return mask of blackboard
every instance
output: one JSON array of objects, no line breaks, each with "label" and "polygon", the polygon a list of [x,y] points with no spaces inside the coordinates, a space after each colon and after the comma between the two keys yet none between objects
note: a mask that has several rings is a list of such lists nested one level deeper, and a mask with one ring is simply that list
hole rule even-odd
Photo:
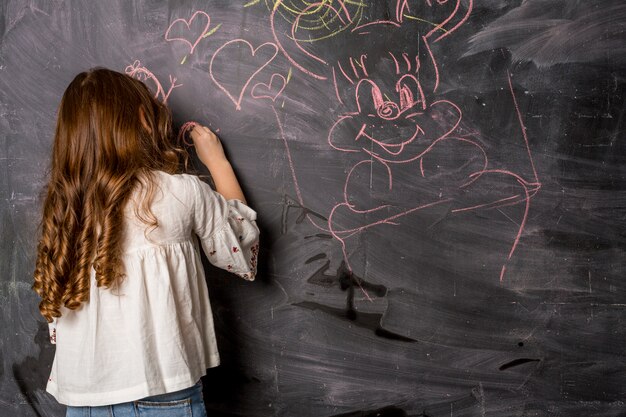
[{"label": "blackboard", "polygon": [[0,415],[63,416],[64,410],[44,390],[54,352],[31,285],[42,188],[46,179],[56,109],[65,87],[78,72],[100,65],[142,78],[172,110],[177,127],[190,120],[210,125],[220,136],[262,227],[261,272],[253,285],[213,269],[208,279],[223,364],[204,377],[206,407],[214,416],[626,416],[625,328],[626,162],[624,99],[626,6],[618,0],[418,0],[304,2],[299,0],[197,1],[121,1],[5,0],[0,5],[0,202],[0,333]]}]

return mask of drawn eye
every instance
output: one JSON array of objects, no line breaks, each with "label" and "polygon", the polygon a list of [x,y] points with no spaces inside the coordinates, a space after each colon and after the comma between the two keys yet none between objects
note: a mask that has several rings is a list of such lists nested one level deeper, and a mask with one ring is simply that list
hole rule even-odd
[{"label": "drawn eye", "polygon": [[424,94],[420,84],[416,77],[412,74],[404,74],[398,81],[396,85],[396,90],[399,96],[401,111],[414,107],[416,104],[421,103],[421,106],[424,110],[426,105]]},{"label": "drawn eye", "polygon": [[403,110],[412,107],[414,103],[413,96],[413,95],[410,89],[407,85],[402,85],[399,92],[400,98],[400,108]]},{"label": "drawn eye", "polygon": [[357,86],[356,90],[356,95],[359,111],[365,114],[376,114],[379,109],[384,106],[385,101],[382,92],[376,83],[368,79],[362,79]]},{"label": "drawn eye", "polygon": [[381,108],[384,104],[384,102],[382,94],[380,90],[377,85],[373,85],[371,89],[371,93],[373,101],[374,106],[375,110]]}]

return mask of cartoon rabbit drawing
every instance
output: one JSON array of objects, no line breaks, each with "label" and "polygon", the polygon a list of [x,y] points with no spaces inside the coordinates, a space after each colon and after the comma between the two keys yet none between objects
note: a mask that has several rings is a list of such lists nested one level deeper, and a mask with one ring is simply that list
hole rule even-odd
[{"label": "cartoon rabbit drawing", "polygon": [[[463,109],[439,90],[443,80],[435,44],[446,39],[462,27],[472,11],[473,3],[458,0],[420,1],[397,0],[392,11],[383,10],[380,18],[370,10],[368,16],[357,6],[340,1],[312,3],[286,18],[278,6],[271,12],[271,23],[276,45],[292,65],[308,77],[333,91],[340,114],[330,128],[326,137],[327,143],[346,167],[342,193],[333,200],[333,206],[315,210],[327,217],[327,225],[311,218],[314,224],[328,232],[341,243],[347,268],[351,270],[347,246],[353,236],[382,224],[399,225],[407,215],[417,215],[421,209],[443,204],[450,214],[515,205],[525,205],[525,211],[507,259],[511,258],[525,225],[530,200],[540,186],[533,164],[534,179],[528,180],[511,171],[491,168],[485,146],[463,116]],[[337,58],[336,49],[325,47],[324,42],[345,46],[346,55]],[[499,275],[502,281],[506,268],[506,260]],[[481,186],[496,181],[501,187]],[[310,41],[301,33],[308,29]],[[322,24],[314,25],[316,16]],[[406,30],[411,24],[416,30]]]}]

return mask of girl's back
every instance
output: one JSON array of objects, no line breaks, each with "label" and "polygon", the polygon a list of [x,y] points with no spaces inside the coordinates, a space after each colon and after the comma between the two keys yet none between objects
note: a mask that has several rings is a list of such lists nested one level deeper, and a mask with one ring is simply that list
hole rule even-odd
[{"label": "girl's back", "polygon": [[[166,109],[151,97],[144,86],[124,75],[106,70],[97,70],[79,75],[67,90],[61,105],[53,155],[53,166],[44,209],[43,230],[39,246],[34,288],[42,298],[39,309],[49,322],[51,342],[56,344],[56,352],[47,389],[61,403],[73,406],[97,406],[123,403],[161,394],[176,392],[195,385],[207,368],[219,365],[219,359],[208,292],[199,252],[201,247],[211,263],[248,280],[255,279],[259,236],[255,211],[247,206],[242,192],[217,138],[205,128],[196,127],[192,134],[198,154],[214,177],[217,193],[195,176],[175,173],[180,149],[168,142],[169,119]],[[88,87],[101,84],[103,79],[115,79],[122,95],[129,90],[139,90],[138,104],[127,109],[117,109],[112,92],[89,93]],[[83,111],[83,130],[77,128],[73,110],[64,101],[87,102],[106,101],[106,96],[113,99],[97,111]],[[123,125],[137,125],[133,117],[141,118],[140,134],[129,128],[131,139],[120,133]],[[107,129],[107,115],[114,128]]]}]

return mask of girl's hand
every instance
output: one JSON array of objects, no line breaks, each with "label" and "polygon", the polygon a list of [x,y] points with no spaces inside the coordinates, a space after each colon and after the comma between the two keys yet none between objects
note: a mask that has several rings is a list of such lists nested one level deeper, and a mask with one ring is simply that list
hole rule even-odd
[{"label": "girl's hand", "polygon": [[190,134],[195,146],[197,155],[210,172],[217,191],[228,200],[233,199],[237,199],[246,203],[245,197],[231,165],[225,156],[223,148],[219,139],[211,130],[204,126],[196,124]]},{"label": "girl's hand", "polygon": [[193,140],[197,155],[204,165],[211,171],[211,168],[222,163],[227,161],[222,145],[219,139],[209,128],[200,125],[196,125],[191,132],[190,135]]}]

